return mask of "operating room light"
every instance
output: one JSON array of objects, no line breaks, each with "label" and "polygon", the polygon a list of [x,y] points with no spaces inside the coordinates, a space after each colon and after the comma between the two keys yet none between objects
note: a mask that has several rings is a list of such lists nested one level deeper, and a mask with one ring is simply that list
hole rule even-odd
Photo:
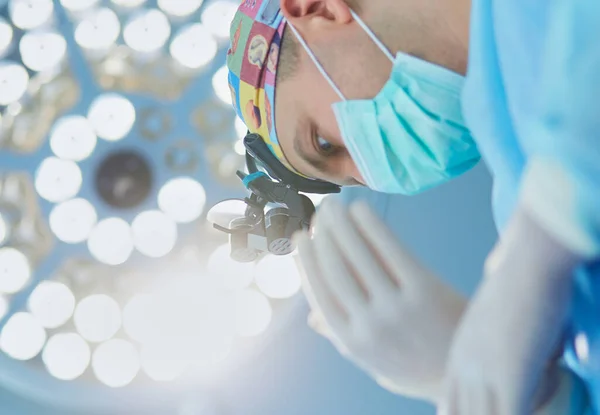
[{"label": "operating room light", "polygon": [[90,156],[96,147],[97,137],[91,124],[86,117],[76,115],[62,117],[57,121],[50,134],[50,145],[53,152],[57,157],[68,160],[77,161],[81,161]]},{"label": "operating room light", "polygon": [[22,65],[12,62],[4,61],[0,63],[0,105],[8,105],[19,100],[25,93],[29,84],[29,75],[26,69]]},{"label": "operating room light", "polygon": [[8,238],[9,231],[7,222],[6,221],[2,215],[0,213],[0,247]]},{"label": "operating room light", "polygon": [[13,27],[3,18],[0,18],[0,56],[5,55],[9,48],[12,42],[14,33]]},{"label": "operating room light", "polygon": [[289,298],[297,294],[301,287],[301,281],[298,269],[292,256],[282,256],[268,255],[259,261],[256,268],[256,283],[260,290],[266,295],[271,298],[278,299],[284,299]]},{"label": "operating room light", "polygon": [[177,223],[187,223],[192,222],[200,217],[204,209],[206,201],[206,194],[202,185],[197,181],[191,178],[181,177],[169,181],[161,188],[158,194],[158,204],[161,210]]},{"label": "operating room light", "polygon": [[95,375],[101,382],[110,387],[116,388],[125,386],[133,380],[139,371],[140,367],[140,361],[139,354],[135,346],[126,340],[118,339],[113,339],[99,345],[93,353],[92,362],[92,367]]},{"label": "operating room light", "polygon": [[30,30],[41,26],[49,20],[53,13],[53,4],[52,0],[10,0],[9,5],[9,15],[14,25],[23,30]]},{"label": "operating room light", "polygon": [[119,265],[125,262],[130,256],[134,248],[132,233],[129,224],[120,218],[108,218],[97,223],[90,234],[88,241],[88,248],[91,254],[100,262],[110,265]]},{"label": "operating room light", "polygon": [[145,53],[149,53],[154,52],[163,47],[169,38],[171,33],[171,27],[168,18],[160,11],[156,9],[151,9],[142,11],[136,14],[126,25],[123,32],[123,37],[126,44],[135,51]]},{"label": "operating room light", "polygon": [[107,8],[101,8],[88,13],[79,23],[75,31],[75,39],[78,44],[85,49],[92,50],[105,50],[114,45],[119,36],[121,28],[119,19],[115,12]]},{"label": "operating room light", "polygon": [[43,281],[33,291],[28,300],[28,308],[31,313],[40,323],[44,327],[50,329],[58,328],[67,322],[73,314],[75,306],[75,297],[69,288],[65,285],[59,282],[53,281]]},{"label": "operating room light", "polygon": [[0,349],[13,358],[17,360],[30,360],[39,354],[43,347],[46,340],[46,332],[39,322],[31,314],[24,312],[19,312],[12,315],[7,321],[0,334]]},{"label": "operating room light", "polygon": [[20,251],[11,247],[0,248],[0,292],[10,294],[18,292],[27,284],[31,276],[31,270],[29,261],[25,255]]},{"label": "operating room light", "polygon": [[88,343],[80,336],[74,333],[58,333],[51,337],[46,344],[42,353],[42,359],[49,373],[57,379],[68,381],[73,380],[81,376],[85,371],[89,365],[91,358],[91,352]]},{"label": "operating room light", "polygon": [[73,12],[79,12],[84,11],[98,4],[99,0],[60,0],[61,4],[67,9]]},{"label": "operating room light", "polygon": [[218,70],[214,73],[212,80],[212,85],[216,95],[221,101],[228,105],[232,104],[231,92],[228,85],[228,70],[225,65]]},{"label": "operating room light", "polygon": [[66,41],[63,36],[57,33],[48,31],[40,31],[36,32],[31,32],[27,33],[21,38],[19,46],[22,62],[29,68],[34,71],[42,72],[56,69],[63,60],[66,55]]},{"label": "operating room light", "polygon": [[170,46],[170,52],[173,58],[184,67],[191,69],[197,69],[204,66],[214,59],[218,50],[218,46],[216,41],[207,29],[202,24],[192,24],[181,29],[175,36]]},{"label": "operating room light", "polygon": [[147,211],[139,214],[132,222],[132,231],[134,244],[137,250],[148,257],[159,258],[168,254],[173,248],[177,240],[177,226],[175,222],[164,213],[160,211]]},{"label": "operating room light", "polygon": [[121,326],[121,312],[119,306],[115,300],[108,296],[103,294],[93,294],[80,301],[75,310],[74,317],[75,326],[79,334],[87,340],[91,342],[100,342],[108,340],[114,336]]},{"label": "operating room light", "polygon": [[40,165],[36,173],[35,182],[35,188],[41,197],[51,202],[57,203],[72,198],[79,192],[82,184],[82,174],[80,169],[77,164],[72,161],[64,160],[54,157],[47,157]]},{"label": "operating room light", "polygon": [[232,20],[239,5],[236,2],[227,0],[220,0],[207,5],[202,14],[201,21],[211,32],[215,36],[224,39],[229,37],[229,27]]},{"label": "operating room light", "polygon": [[245,337],[257,336],[266,330],[270,323],[272,318],[272,309],[268,300],[263,294],[251,289],[247,289],[238,293],[236,297],[236,328],[238,335]]},{"label": "operating room light", "polygon": [[254,263],[244,263],[235,261],[230,258],[230,247],[228,243],[217,248],[209,257],[207,265],[207,269],[211,275],[214,275],[226,290],[240,290],[248,287],[252,283],[255,272],[255,267]]},{"label": "operating room light", "polygon": [[189,15],[193,13],[199,9],[203,2],[203,0],[157,0],[158,7],[166,13],[172,16],[179,17],[184,17]]},{"label": "operating room light", "polygon": [[131,298],[124,308],[123,311],[123,326],[124,330],[130,338],[138,342],[143,342],[150,338],[152,334],[152,321],[148,317],[152,310],[152,300],[150,295],[146,294],[137,294]]},{"label": "operating room light", "polygon": [[136,115],[135,106],[127,99],[119,94],[109,93],[98,96],[92,103],[88,112],[88,118],[98,137],[102,138],[108,141],[117,141],[124,138],[128,134],[135,123]]},{"label": "operating room light", "polygon": [[77,198],[55,205],[52,210],[49,217],[49,224],[51,229],[58,239],[66,243],[75,244],[87,240],[97,222],[97,214],[93,205],[85,199]]}]

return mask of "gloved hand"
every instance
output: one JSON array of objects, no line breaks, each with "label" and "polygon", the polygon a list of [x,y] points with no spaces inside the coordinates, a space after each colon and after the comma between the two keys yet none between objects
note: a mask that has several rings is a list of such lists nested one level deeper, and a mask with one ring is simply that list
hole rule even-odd
[{"label": "gloved hand", "polygon": [[578,262],[578,258],[553,241],[524,211],[519,209],[502,240],[486,262],[485,279],[467,310],[454,339],[448,365],[444,397],[438,413],[446,415],[528,415],[534,412],[536,404],[536,394],[558,348],[568,310],[572,283],[572,269]]},{"label": "gloved hand", "polygon": [[329,199],[324,202],[316,216],[315,231],[312,241],[306,234],[297,238],[299,257],[304,273],[304,289],[313,311],[313,327],[321,315],[325,326],[318,327],[335,345],[341,353],[357,364],[386,386],[393,385],[394,392],[422,399],[434,401],[439,399],[447,355],[454,331],[466,304],[465,299],[427,270],[405,250],[365,203],[351,205],[349,212],[336,201]]}]

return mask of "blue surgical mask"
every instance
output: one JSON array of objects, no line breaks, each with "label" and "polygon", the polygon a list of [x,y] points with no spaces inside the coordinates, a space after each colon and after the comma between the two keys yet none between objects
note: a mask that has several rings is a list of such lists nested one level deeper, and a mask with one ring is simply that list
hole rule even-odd
[{"label": "blue surgical mask", "polygon": [[347,100],[294,27],[290,26],[314,63],[341,99],[333,108],[342,136],[348,151],[368,186],[375,191],[412,195],[444,183],[466,172],[478,163],[480,155],[476,145],[464,122],[461,111],[461,93],[464,77],[439,66],[400,52],[394,57],[357,15],[353,14],[355,19],[393,64],[391,76],[378,95],[372,100]]}]

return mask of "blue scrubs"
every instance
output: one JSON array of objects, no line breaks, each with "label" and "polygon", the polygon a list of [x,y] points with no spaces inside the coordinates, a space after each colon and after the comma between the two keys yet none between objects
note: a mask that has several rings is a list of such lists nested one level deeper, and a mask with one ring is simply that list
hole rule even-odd
[{"label": "blue scrubs", "polygon": [[473,0],[468,72],[463,97],[463,110],[467,123],[494,178],[493,205],[496,223],[501,233],[523,195],[527,192],[533,208],[547,224],[556,224],[556,236],[568,246],[590,258],[590,263],[579,270],[576,277],[576,297],[565,357],[567,364],[587,385],[594,412],[600,414],[600,285],[600,263],[597,259],[600,246],[600,0]]}]

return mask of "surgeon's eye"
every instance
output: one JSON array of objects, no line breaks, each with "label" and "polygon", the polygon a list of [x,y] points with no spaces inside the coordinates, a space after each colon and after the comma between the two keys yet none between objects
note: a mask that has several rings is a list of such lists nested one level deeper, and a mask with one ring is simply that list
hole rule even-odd
[{"label": "surgeon's eye", "polygon": [[321,137],[317,137],[316,142],[317,147],[319,151],[322,155],[331,155],[335,150],[335,149],[334,145],[329,142]]}]

